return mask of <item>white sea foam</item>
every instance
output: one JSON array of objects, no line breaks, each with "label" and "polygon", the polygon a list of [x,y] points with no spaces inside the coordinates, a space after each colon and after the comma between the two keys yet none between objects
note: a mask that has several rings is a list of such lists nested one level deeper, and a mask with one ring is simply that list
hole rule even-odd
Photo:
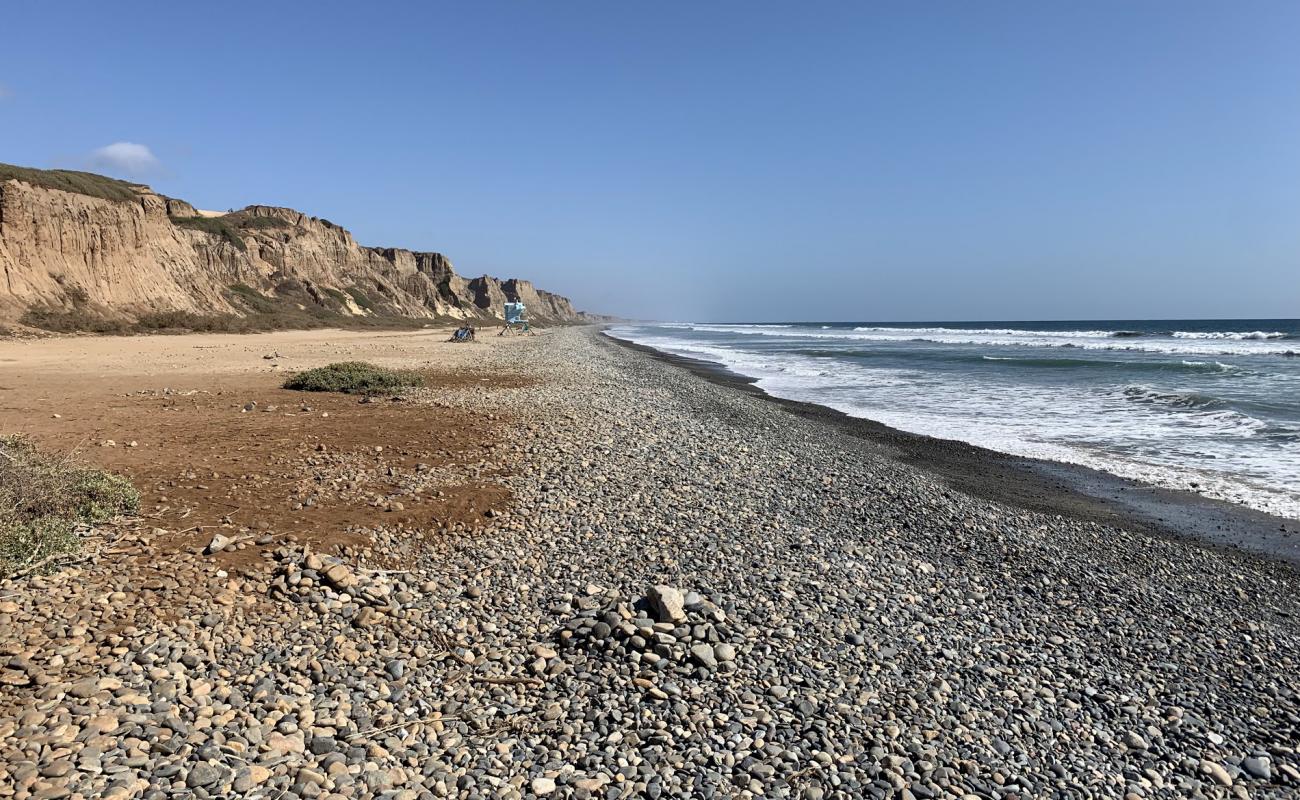
[{"label": "white sea foam", "polygon": [[742,331],[756,329],[788,329],[798,327],[793,324],[730,323],[698,323],[689,322],[685,323],[663,323],[657,327],[678,328],[684,328],[696,330],[703,330],[712,329],[730,331]]},{"label": "white sea foam", "polygon": [[1103,330],[1049,331],[1017,329],[990,329],[984,328],[970,329],[939,327],[921,327],[911,328],[863,326],[853,328],[857,332],[866,332],[900,334],[914,336],[937,335],[969,335],[1027,336],[1053,338],[1113,338],[1118,334],[1126,332]]},{"label": "white sea foam", "polygon": [[940,344],[1064,348],[1209,356],[1218,355],[1300,355],[1300,343],[1293,341],[1278,341],[1276,336],[1263,339],[1218,337],[1192,338],[1117,336],[1118,331],[1070,331],[1056,332],[1013,329],[974,329],[861,327],[842,332],[792,326],[785,327],[720,324],[677,323],[663,326],[703,332],[797,338],[890,342],[920,341]]},{"label": "white sea foam", "polygon": [[1242,369],[1234,365],[1216,361],[1181,360],[1183,366],[1225,372],[1232,372],[1239,371]]},{"label": "white sea foam", "polygon": [[897,385],[906,381],[924,380],[925,374],[914,370],[883,370],[858,367],[830,357],[819,358],[794,354],[755,354],[736,349],[697,342],[687,342],[676,338],[639,335],[626,335],[617,329],[609,331],[610,334],[666,353],[715,363],[739,374],[758,379],[762,388],[762,381],[777,381],[788,387],[805,386],[858,385],[870,381],[874,386]]},{"label": "white sea foam", "polygon": [[1284,332],[1266,332],[1262,331],[1246,332],[1194,332],[1174,331],[1171,336],[1182,339],[1206,339],[1217,340],[1221,339],[1236,340],[1259,340],[1282,339],[1288,338],[1288,334]]}]

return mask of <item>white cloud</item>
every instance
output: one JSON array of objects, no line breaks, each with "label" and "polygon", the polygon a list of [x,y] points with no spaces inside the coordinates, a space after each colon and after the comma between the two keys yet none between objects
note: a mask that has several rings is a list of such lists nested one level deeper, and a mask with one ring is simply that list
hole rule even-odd
[{"label": "white cloud", "polygon": [[91,156],[92,164],[97,168],[113,171],[135,177],[143,176],[156,171],[162,164],[146,145],[129,142],[116,142],[94,151]]}]

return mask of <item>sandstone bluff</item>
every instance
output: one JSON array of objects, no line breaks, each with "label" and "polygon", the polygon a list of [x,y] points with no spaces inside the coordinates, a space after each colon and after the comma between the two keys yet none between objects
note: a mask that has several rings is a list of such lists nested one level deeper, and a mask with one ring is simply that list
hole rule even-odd
[{"label": "sandstone bluff", "polygon": [[539,322],[565,322],[586,319],[566,298],[536,288],[525,279],[462,278],[442,253],[360,246],[343,226],[292,209],[258,205],[222,214],[197,210],[188,202],[160,195],[147,187],[87,173],[0,166],[0,321],[19,321],[35,312],[64,313],[75,310],[132,321],[167,312],[243,316],[285,307],[344,318],[382,318],[495,320],[505,299],[521,299]]}]

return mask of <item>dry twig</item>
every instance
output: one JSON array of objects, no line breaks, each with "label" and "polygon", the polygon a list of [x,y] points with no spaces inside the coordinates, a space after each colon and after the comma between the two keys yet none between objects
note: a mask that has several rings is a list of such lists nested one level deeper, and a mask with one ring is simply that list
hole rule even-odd
[{"label": "dry twig", "polygon": [[543,681],[537,678],[531,677],[503,677],[481,676],[474,676],[470,680],[477,683],[482,683],[492,685],[525,685],[534,687],[543,685]]},{"label": "dry twig", "polygon": [[402,722],[380,728],[374,728],[364,731],[360,731],[344,738],[351,740],[361,737],[380,734],[408,726],[413,725],[423,725],[438,721],[463,720],[465,718],[455,715],[438,715],[417,719],[407,720]]},{"label": "dry twig", "polygon": [[61,566],[66,566],[88,560],[97,555],[98,551],[76,555],[64,553],[52,555],[12,573],[9,578],[13,579],[23,577],[36,571],[49,564],[62,561]]}]

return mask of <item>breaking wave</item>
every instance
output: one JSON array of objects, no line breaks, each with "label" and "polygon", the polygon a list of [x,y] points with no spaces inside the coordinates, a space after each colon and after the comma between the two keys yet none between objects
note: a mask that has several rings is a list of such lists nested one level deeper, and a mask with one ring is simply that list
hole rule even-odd
[{"label": "breaking wave", "polygon": [[985,329],[929,327],[911,327],[860,326],[850,329],[831,329],[796,326],[681,323],[670,327],[700,332],[799,338],[851,340],[885,342],[929,342],[937,344],[1069,348],[1209,356],[1218,355],[1263,355],[1300,356],[1300,348],[1275,337],[1264,339],[1244,337],[1210,336],[1196,338],[1154,334],[1135,336],[1133,331],[1082,330],[1066,331],[1047,331],[1009,328]]},{"label": "breaking wave", "polygon": [[1266,332],[1262,331],[1244,332],[1197,332],[1175,331],[1170,334],[1174,338],[1184,339],[1233,340],[1270,340],[1295,338],[1284,332]]},{"label": "breaking wave", "polygon": [[981,355],[980,360],[994,362],[1014,367],[1045,368],[1071,368],[1101,370],[1118,370],[1221,373],[1232,372],[1244,372],[1243,368],[1217,361],[1184,360],[1178,361],[1131,361],[1080,357],[1076,358],[1066,357],[1001,356]]},{"label": "breaking wave", "polygon": [[1208,409],[1220,407],[1224,404],[1220,399],[1197,392],[1169,392],[1161,391],[1149,386],[1141,385],[1125,386],[1122,392],[1125,397],[1135,402],[1156,404],[1178,408],[1197,409]]}]

